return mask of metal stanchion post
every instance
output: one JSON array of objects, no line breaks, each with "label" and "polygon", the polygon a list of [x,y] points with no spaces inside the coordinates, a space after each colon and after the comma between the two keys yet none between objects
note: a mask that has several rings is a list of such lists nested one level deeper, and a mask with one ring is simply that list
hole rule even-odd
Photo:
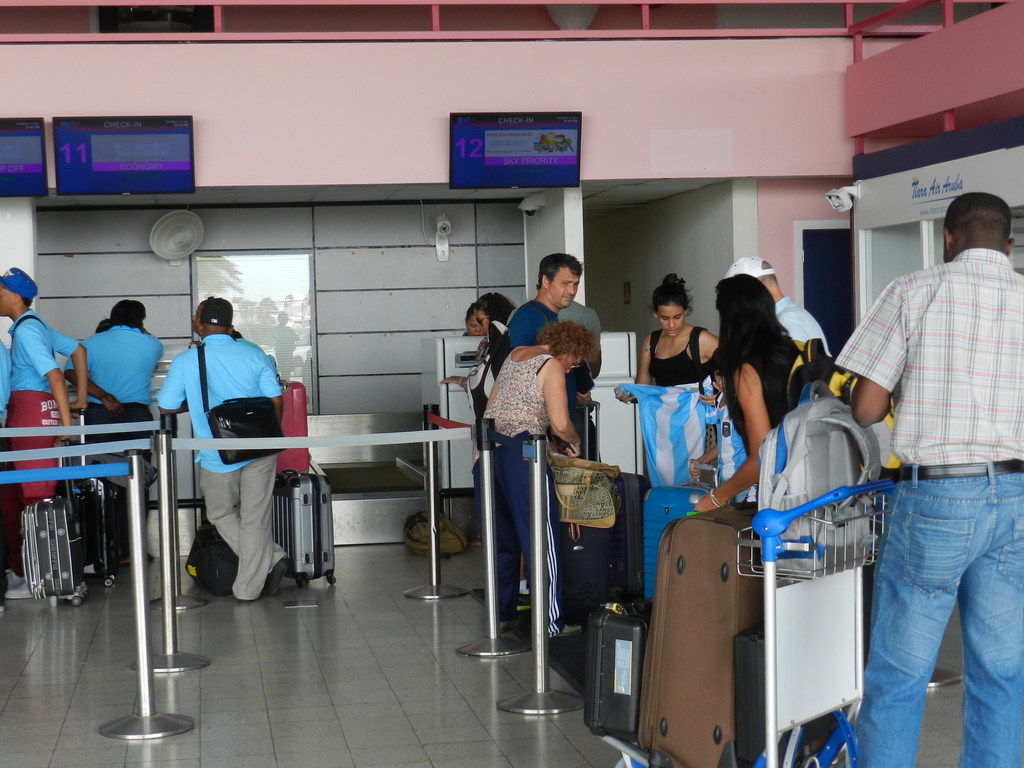
[{"label": "metal stanchion post", "polygon": [[457,652],[469,656],[493,657],[511,655],[529,650],[529,644],[523,641],[501,638],[497,599],[496,543],[494,525],[494,501],[495,493],[493,467],[494,446],[487,433],[495,428],[492,418],[476,421],[476,443],[479,453],[478,465],[479,471],[479,498],[481,506],[481,533],[484,550],[486,575],[485,606],[488,622],[488,633],[486,637],[457,648]]},{"label": "metal stanchion post", "polygon": [[[176,431],[177,414],[161,414],[161,431],[154,439],[154,451],[156,455],[158,475],[158,512],[160,516],[160,548],[163,564],[161,597],[150,602],[154,608],[162,606],[165,598],[178,610],[186,610],[207,605],[208,599],[181,594],[179,554],[178,509],[176,491],[176,476],[174,464],[174,455],[171,449],[171,437]],[[161,451],[161,439],[159,434],[167,433],[166,445]]]},{"label": "metal stanchion post", "polygon": [[535,667],[535,690],[498,701],[497,707],[504,711],[534,715],[557,714],[581,709],[584,701],[577,694],[550,689],[548,662],[548,608],[547,535],[549,523],[549,495],[547,475],[547,438],[542,435],[533,435],[530,442],[524,446],[524,456],[530,460],[530,492],[532,561],[531,565],[532,631]]},{"label": "metal stanchion post", "polygon": [[166,503],[176,501],[171,454],[171,432],[162,428],[154,437],[154,452],[158,458],[160,503],[161,598],[164,644],[164,652],[153,656],[152,664],[154,672],[177,672],[201,668],[210,664],[208,657],[178,651],[177,604],[177,575],[179,568],[177,549],[177,535],[173,521],[177,516],[177,503]]},{"label": "metal stanchion post", "polygon": [[[429,522],[431,531],[430,551],[431,584],[404,591],[406,597],[420,599],[442,599],[463,596],[470,590],[441,584],[440,563],[440,523],[438,442],[431,441],[426,444],[426,491],[429,513]],[[437,428],[427,421],[427,414],[432,413],[437,414],[438,405],[424,406],[424,428],[429,429]]]},{"label": "metal stanchion post", "polygon": [[123,739],[143,739],[158,738],[188,731],[194,727],[194,719],[185,715],[156,713],[153,706],[153,674],[151,662],[147,596],[148,590],[146,571],[147,560],[144,543],[143,523],[145,510],[142,459],[138,451],[130,451],[128,457],[131,473],[128,486],[128,509],[134,608],[136,628],[136,666],[138,687],[135,713],[102,724],[98,730],[104,736]]}]

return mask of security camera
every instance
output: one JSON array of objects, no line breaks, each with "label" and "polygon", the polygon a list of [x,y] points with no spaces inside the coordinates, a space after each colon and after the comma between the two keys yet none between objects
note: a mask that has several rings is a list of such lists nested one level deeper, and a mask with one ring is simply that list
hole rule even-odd
[{"label": "security camera", "polygon": [[528,216],[534,216],[540,208],[544,207],[546,200],[544,193],[538,192],[527,196],[519,203],[518,208]]},{"label": "security camera", "polygon": [[439,214],[436,218],[436,234],[446,237],[451,234],[452,227],[451,223],[447,216],[443,214]]},{"label": "security camera", "polygon": [[837,211],[843,212],[851,210],[854,204],[854,200],[860,198],[859,188],[856,186],[847,186],[830,190],[824,196],[833,209]]}]

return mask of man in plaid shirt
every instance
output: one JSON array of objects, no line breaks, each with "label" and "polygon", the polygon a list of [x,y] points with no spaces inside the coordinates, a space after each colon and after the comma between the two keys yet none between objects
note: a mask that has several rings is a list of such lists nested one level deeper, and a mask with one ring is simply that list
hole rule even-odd
[{"label": "man in plaid shirt", "polygon": [[903,463],[875,579],[870,649],[866,670],[864,700],[856,726],[861,768],[914,768],[924,698],[946,625],[955,604],[959,607],[964,649],[964,715],[961,768],[1020,767],[1024,694],[1024,278],[1012,269],[1011,211],[1005,202],[992,194],[972,192],[958,197],[949,205],[944,222],[945,264],[894,279],[862,321],[836,362],[862,377],[853,392],[853,413],[863,426],[883,419],[894,397],[893,452]]}]

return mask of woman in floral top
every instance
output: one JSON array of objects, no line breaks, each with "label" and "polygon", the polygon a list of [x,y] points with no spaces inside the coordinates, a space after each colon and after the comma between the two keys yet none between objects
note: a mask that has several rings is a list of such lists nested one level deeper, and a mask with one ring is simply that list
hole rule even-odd
[{"label": "woman in floral top", "polygon": [[[516,347],[503,364],[487,406],[484,418],[492,418],[499,433],[510,437],[549,433],[564,446],[560,449],[572,457],[579,454],[579,438],[571,422],[566,392],[566,376],[585,359],[594,356],[594,338],[587,328],[572,321],[549,324],[539,332],[536,346]],[[495,526],[499,615],[503,630],[515,621],[518,592],[520,556],[525,557],[527,572],[531,572],[529,464],[522,459],[521,445],[500,445],[494,452],[495,500]],[[550,469],[548,473],[549,517],[546,534],[549,585],[547,626],[549,636],[579,633],[579,625],[566,626],[561,616],[561,578],[558,511]]]}]

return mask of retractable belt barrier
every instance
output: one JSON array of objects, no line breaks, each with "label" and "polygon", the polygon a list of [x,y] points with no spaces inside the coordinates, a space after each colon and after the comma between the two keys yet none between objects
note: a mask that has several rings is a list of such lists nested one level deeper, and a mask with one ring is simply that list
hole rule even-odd
[{"label": "retractable belt barrier", "polygon": [[[134,712],[99,726],[100,734],[113,738],[130,739],[156,738],[188,731],[194,727],[194,720],[189,716],[156,712],[153,705],[153,676],[147,606],[146,554],[143,539],[143,522],[145,511],[142,451],[153,447],[148,439],[133,440],[93,443],[55,448],[0,452],[0,461],[15,460],[21,461],[78,457],[127,451],[127,461],[0,472],[0,484],[55,480],[69,480],[110,477],[128,477],[127,496],[136,637],[136,665],[137,692]],[[124,423],[111,425],[1,429],[0,436],[18,437],[51,435],[59,437],[75,434],[100,434],[125,431]],[[158,422],[132,422],[133,429],[144,430],[159,426]]]},{"label": "retractable belt barrier", "polygon": [[[430,533],[430,562],[431,580],[430,584],[403,592],[406,597],[417,599],[443,599],[462,596],[468,593],[468,589],[441,584],[440,563],[440,518],[439,446],[437,441],[424,442],[425,462],[425,488],[427,496]],[[443,432],[437,427],[449,425],[457,429],[466,426],[439,417],[437,405],[425,405],[423,411],[424,432],[421,437],[432,432]]]},{"label": "retractable belt barrier", "polygon": [[[0,451],[0,461],[23,461],[85,457],[97,454],[126,453],[128,461],[0,472],[0,484],[127,476],[128,484],[129,533],[137,648],[137,691],[135,712],[99,726],[101,734],[112,738],[152,739],[184,732],[195,727],[192,717],[158,713],[153,708],[153,672],[192,670],[210,663],[203,657],[177,651],[176,610],[204,605],[204,600],[181,595],[177,551],[177,522],[173,451],[253,447],[253,439],[172,438],[168,421],[131,422],[132,431],[153,431],[153,439],[135,439],[16,451]],[[484,656],[508,655],[529,649],[525,643],[500,639],[496,602],[496,565],[494,533],[494,507],[493,448],[498,444],[520,443],[524,458],[531,462],[531,533],[534,553],[532,584],[544,584],[547,578],[545,526],[548,500],[546,472],[547,438],[508,438],[494,431],[493,424],[476,423],[481,456],[481,491],[484,508],[483,529],[487,567],[488,635],[483,653],[460,647],[460,654]],[[424,429],[416,431],[318,437],[261,438],[258,442],[272,448],[354,447],[419,443],[425,447],[425,489],[428,497],[431,533],[431,584],[405,592],[407,597],[434,599],[464,595],[469,591],[440,584],[440,553],[438,443],[470,439],[471,426],[439,417],[437,405],[424,406]],[[142,451],[152,451],[158,471],[161,553],[161,598],[153,602],[163,605],[165,653],[151,655],[143,521],[146,508]],[[529,714],[551,714],[579,708],[583,704],[576,695],[548,689],[547,588],[532,589],[535,690],[497,704],[501,709]],[[126,424],[114,424],[0,429],[0,437],[89,435],[123,433]]]},{"label": "retractable belt barrier", "polygon": [[529,643],[516,639],[508,639],[501,636],[500,629],[499,610],[497,602],[497,563],[494,518],[495,494],[493,460],[493,452],[498,441],[526,443],[523,439],[507,438],[495,431],[493,419],[477,420],[475,427],[476,442],[479,453],[479,499],[481,511],[481,536],[485,559],[485,609],[487,616],[487,635],[483,638],[457,648],[457,652],[467,656],[492,657],[507,656],[529,651]]}]

